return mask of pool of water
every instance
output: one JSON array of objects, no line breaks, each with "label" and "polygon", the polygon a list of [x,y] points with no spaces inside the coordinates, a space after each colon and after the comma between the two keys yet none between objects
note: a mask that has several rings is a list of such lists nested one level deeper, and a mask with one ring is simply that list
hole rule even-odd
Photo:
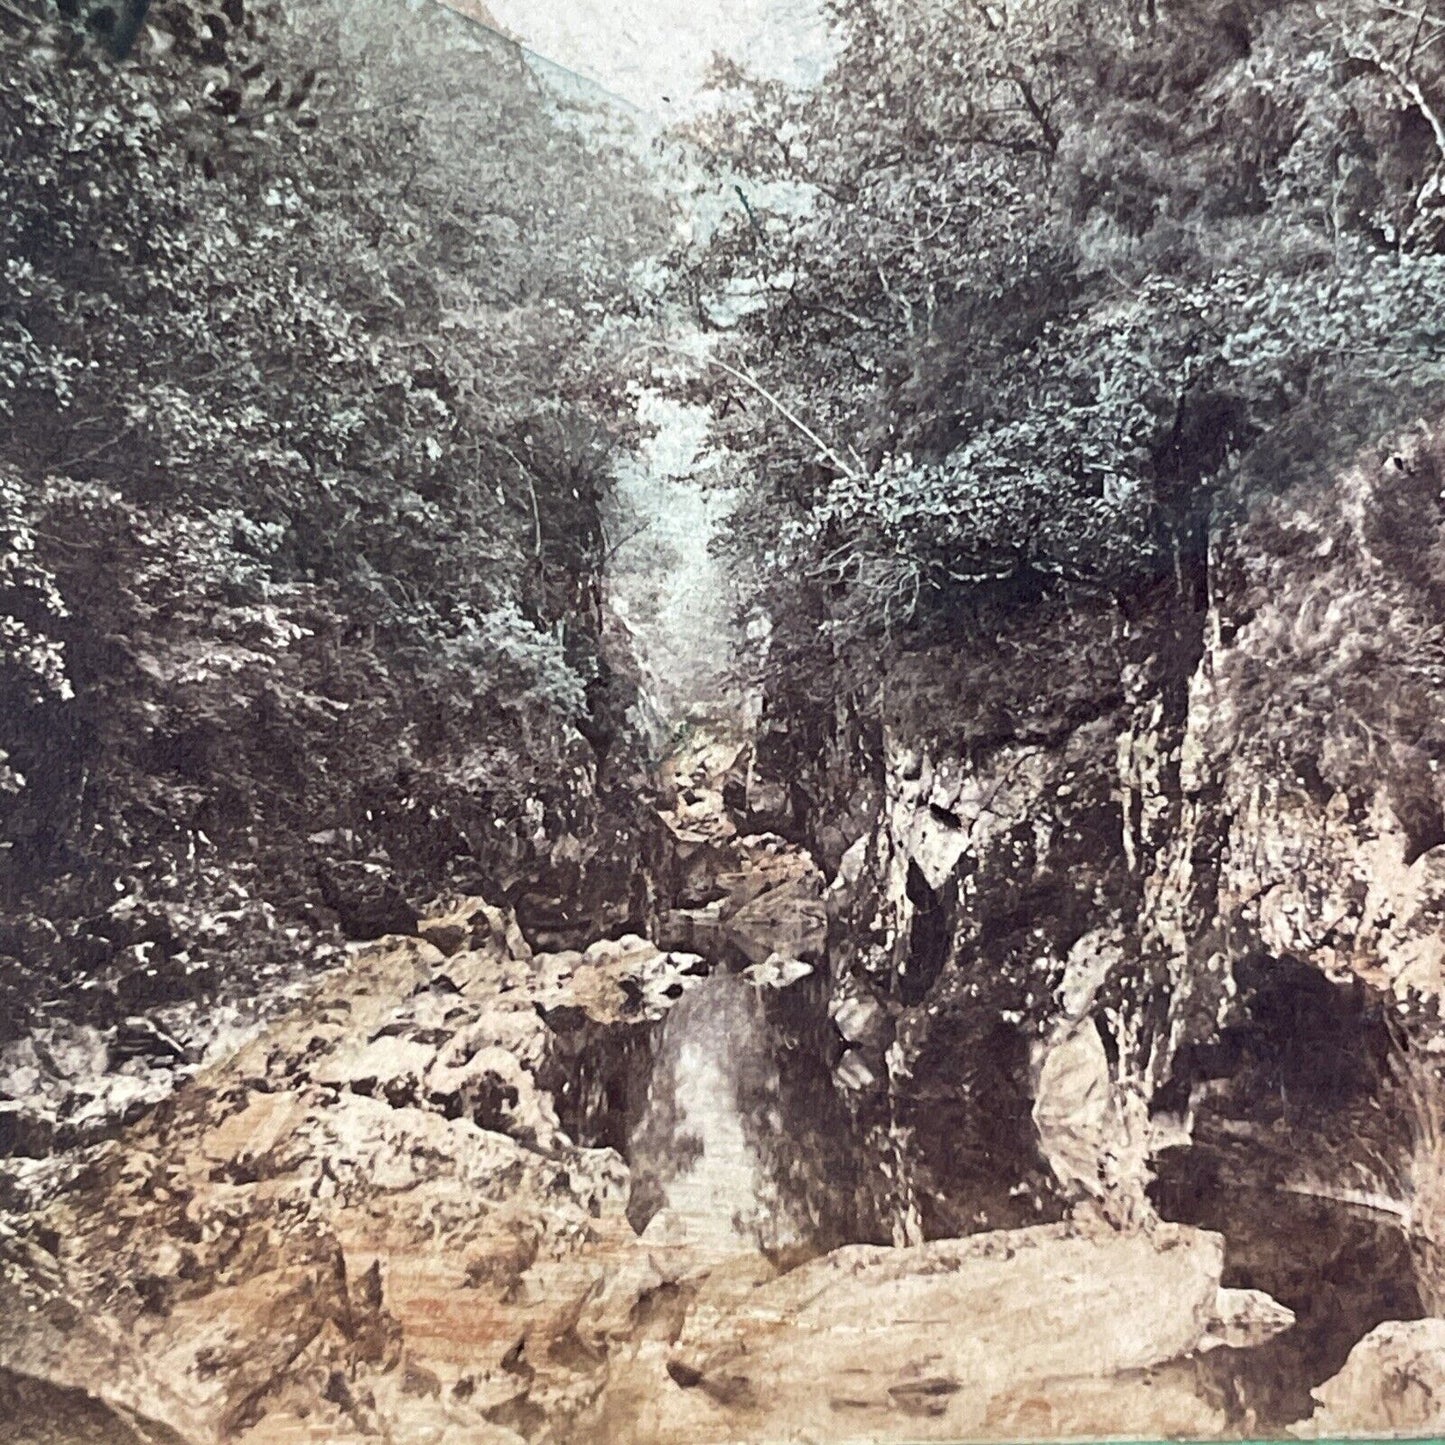
[{"label": "pool of water", "polygon": [[1206,1145],[1165,1154],[1153,1192],[1156,1205],[1163,1217],[1216,1231],[1225,1238],[1224,1286],[1262,1289],[1295,1313],[1296,1324],[1265,1344],[1248,1350],[1221,1348],[1203,1357],[1199,1366],[1219,1388],[1233,1425],[1249,1434],[1270,1433],[1309,1416],[1315,1406],[1309,1392],[1338,1372],[1357,1340],[1381,1322],[1422,1317],[1408,1241],[1396,1220],[1363,1208],[1277,1189],[1231,1182],[1228,1169]]}]

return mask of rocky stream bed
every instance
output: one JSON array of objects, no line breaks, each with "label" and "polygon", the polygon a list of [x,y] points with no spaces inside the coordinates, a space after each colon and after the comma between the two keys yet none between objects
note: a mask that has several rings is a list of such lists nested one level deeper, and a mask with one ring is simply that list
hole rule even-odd
[{"label": "rocky stream bed", "polygon": [[875,1075],[887,1069],[883,1007],[831,972],[827,935],[847,870],[829,884],[805,851],[773,834],[741,832],[723,792],[739,748],[706,743],[675,765],[668,827],[673,897],[652,941],[631,933],[572,951],[535,951],[510,913],[479,898],[454,899],[405,934],[362,945],[234,1042],[213,1038],[208,1058],[139,1078],[156,1095],[128,1125],[138,1071],[78,1026],[7,1048],[2,1065],[36,1117],[66,1088],[99,1118],[93,1137],[6,1158],[0,1236],[0,1439],[31,1444],[382,1441],[405,1445],[577,1442],[878,1441],[1119,1435],[1216,1436],[1429,1422],[1443,1366],[1418,1298],[1400,1230],[1346,1204],[1276,1192],[1255,1209],[1206,1150],[1165,1151],[1153,1203],[1126,1224],[1062,1186],[1097,1142],[1099,1082],[1086,1049],[1039,1070],[1032,1117],[1054,1187],[1015,1191],[1013,1221],[959,1238],[927,1235],[909,1185],[906,1140],[882,1153]]}]

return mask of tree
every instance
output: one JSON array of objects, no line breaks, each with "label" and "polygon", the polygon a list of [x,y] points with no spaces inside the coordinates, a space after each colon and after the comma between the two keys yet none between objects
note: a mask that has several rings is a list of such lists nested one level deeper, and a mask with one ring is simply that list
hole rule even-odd
[{"label": "tree", "polygon": [[[307,853],[318,848],[385,856],[419,892],[457,881],[499,889],[548,864],[534,816],[542,808],[550,836],[614,837],[626,819],[602,827],[598,760],[588,745],[590,683],[601,666],[595,582],[614,386],[599,318],[629,306],[628,270],[659,234],[664,217],[634,159],[541,90],[514,47],[438,7],[397,22],[386,5],[158,3],[130,60],[117,65],[72,21],[35,0],[0,10],[0,233],[7,285],[0,317],[0,500],[0,889],[10,910],[53,917],[64,938],[46,954],[63,975],[95,954],[93,923],[121,893],[188,917],[216,911],[235,885],[257,919],[304,915],[314,902]],[[24,929],[0,953],[30,949]]]},{"label": "tree", "polygon": [[1157,6],[873,0],[833,7],[840,48],[822,86],[799,94],[722,67],[725,102],[693,135],[748,202],[677,268],[711,296],[721,351],[772,403],[736,411],[725,387],[716,429],[759,480],[743,506],[742,546],[775,589],[779,676],[793,671],[786,619],[804,618],[861,638],[904,625],[952,625],[991,606],[1053,591],[1127,591],[1195,551],[1223,503],[1315,473],[1426,406],[1441,384],[1445,339],[1434,319],[1445,296],[1441,251],[1445,26],[1428,10],[1346,0],[1327,6],[1211,0]]}]

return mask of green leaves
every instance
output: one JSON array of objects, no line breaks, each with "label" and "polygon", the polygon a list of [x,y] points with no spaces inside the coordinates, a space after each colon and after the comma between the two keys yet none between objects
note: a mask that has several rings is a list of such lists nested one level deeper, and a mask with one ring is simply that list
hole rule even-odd
[{"label": "green leaves", "polygon": [[632,309],[627,275],[664,223],[635,162],[600,145],[533,82],[513,48],[440,9],[420,11],[375,0],[212,10],[188,0],[164,0],[123,68],[52,26],[0,25],[0,806],[2,896],[67,886],[103,890],[109,873],[150,860],[172,890],[212,887],[219,859],[259,869],[277,895],[293,890],[307,833],[348,827],[432,892],[470,846],[494,864],[523,798],[565,791],[579,827],[588,804],[576,781],[598,645],[592,586],[606,444],[572,445],[613,425],[611,349],[600,319]]},{"label": "green leaves", "polygon": [[[8,674],[8,685],[19,690],[29,702],[68,701],[75,695],[66,669],[63,643],[53,635],[55,626],[69,614],[54,573],[44,565],[37,553],[36,510],[27,497],[18,476],[8,468],[0,467],[0,675]],[[12,783],[5,790],[16,791],[24,779],[6,769]]]},{"label": "green leaves", "polygon": [[[960,8],[916,0],[872,0],[835,7],[840,47],[833,71],[816,91],[794,94],[730,73],[731,97],[695,131],[722,173],[745,175],[765,245],[754,244],[736,217],[679,266],[723,292],[762,298],[732,322],[736,358],[825,445],[813,447],[771,415],[720,419],[718,430],[759,480],[745,507],[764,513],[748,537],[785,619],[825,613],[853,632],[959,614],[959,599],[1020,577],[1042,587],[1120,588],[1149,575],[1203,524],[1225,490],[1277,489],[1341,460],[1445,391],[1439,315],[1442,274],[1429,219],[1445,161],[1432,139],[1445,95],[1445,46],[1419,46],[1417,15],[1359,0],[1249,7],[1194,0],[1147,25],[1134,9],[1045,0]],[[794,540],[786,563],[772,560],[780,515]],[[812,199],[801,211],[772,198],[801,183]]]}]

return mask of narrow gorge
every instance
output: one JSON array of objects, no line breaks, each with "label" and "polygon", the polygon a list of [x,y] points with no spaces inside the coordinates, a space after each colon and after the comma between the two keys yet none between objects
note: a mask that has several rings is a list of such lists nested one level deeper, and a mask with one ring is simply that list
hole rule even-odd
[{"label": "narrow gorge", "polygon": [[[648,936],[527,938],[511,911],[481,898],[443,900],[409,934],[361,944],[234,1053],[224,1047],[159,1105],[103,1145],[7,1160],[3,1333],[8,1426],[26,1440],[888,1440],[1101,1436],[1125,1420],[1157,1438],[1432,1429],[1439,1187],[1432,1049],[1413,1017],[1440,977],[1431,877],[1445,846],[1419,834],[1436,787],[1431,759],[1397,739],[1409,687],[1336,652],[1338,635],[1369,635],[1368,608],[1424,606],[1437,530],[1394,537],[1360,519],[1441,506],[1440,454],[1425,436],[1315,497],[1265,508],[1183,593],[1164,585],[1155,616],[1068,619],[1097,629],[1096,693],[980,754],[885,732],[875,753],[841,724],[828,768],[807,780],[844,801],[808,806],[769,765],[780,739],[694,724],[659,770]],[[5,1082],[102,1095],[107,1044],[74,1025],[6,1047]],[[1272,653],[1285,627],[1324,648],[1341,672],[1317,752],[1293,754],[1293,776],[1258,761],[1300,741],[1301,678]],[[1377,788],[1351,793],[1352,741],[1395,737],[1395,769]]]},{"label": "narrow gorge", "polygon": [[659,19],[656,45],[592,9],[298,0],[0,3],[0,1445],[641,1445],[1445,1435],[1445,331],[1445,14],[1361,0],[795,4]]}]

